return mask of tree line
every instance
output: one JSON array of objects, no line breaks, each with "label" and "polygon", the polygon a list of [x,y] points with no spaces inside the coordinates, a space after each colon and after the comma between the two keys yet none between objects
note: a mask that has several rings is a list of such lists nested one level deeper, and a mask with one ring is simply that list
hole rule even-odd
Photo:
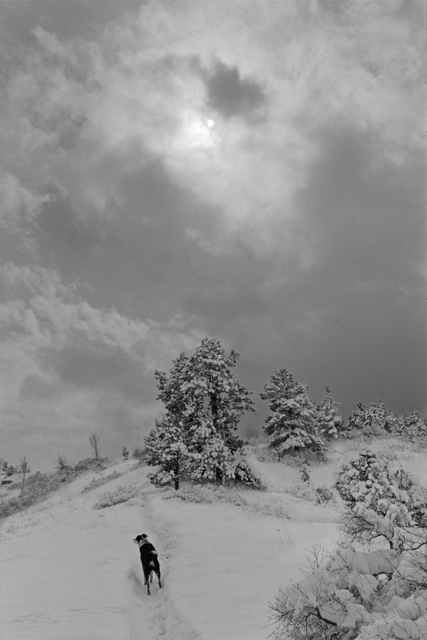
[{"label": "tree line", "polygon": [[[259,484],[241,456],[243,442],[236,434],[240,420],[245,413],[254,411],[253,392],[241,385],[232,373],[240,355],[232,350],[228,355],[220,341],[205,337],[190,357],[182,352],[174,362],[169,373],[156,370],[155,375],[159,398],[166,410],[145,439],[145,461],[151,465],[160,466],[160,470],[152,475],[152,482],[159,485],[173,484],[177,490],[182,477],[223,482],[232,479],[254,485]],[[259,396],[268,403],[269,412],[263,426],[268,446],[275,451],[279,459],[288,452],[311,451],[321,456],[329,441],[341,437],[354,437],[358,435],[403,435],[407,437],[427,437],[427,423],[415,412],[399,416],[387,410],[381,400],[376,400],[368,406],[359,403],[346,424],[340,414],[340,406],[329,388],[319,404],[315,404],[308,395],[308,387],[296,381],[288,370],[282,368],[272,375]]]}]

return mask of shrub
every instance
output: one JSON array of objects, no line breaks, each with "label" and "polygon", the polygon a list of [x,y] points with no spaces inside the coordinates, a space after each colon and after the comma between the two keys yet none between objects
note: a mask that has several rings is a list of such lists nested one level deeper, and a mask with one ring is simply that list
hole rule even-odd
[{"label": "shrub", "polygon": [[139,496],[140,492],[140,488],[135,486],[120,486],[113,492],[108,492],[104,494],[99,499],[93,506],[94,509],[100,509],[116,505],[117,504],[124,503],[131,499]]},{"label": "shrub", "polygon": [[285,489],[285,492],[290,494],[298,498],[310,501],[315,501],[315,493],[313,489],[310,484],[306,483],[296,483]]},{"label": "shrub", "polygon": [[64,472],[69,470],[70,468],[70,464],[69,466],[66,460],[66,459],[63,455],[59,455],[57,459],[57,468],[59,472]]},{"label": "shrub", "polygon": [[427,578],[426,567],[420,555],[400,553],[389,549],[361,552],[348,545],[341,544],[327,559],[322,559],[297,583],[282,590],[270,606],[275,627],[271,635],[278,640],[324,640],[328,639],[353,640],[421,640],[425,638],[426,624],[426,597],[425,586]]},{"label": "shrub", "polygon": [[328,503],[334,500],[334,496],[332,491],[327,487],[325,486],[320,486],[322,487],[317,487],[315,490],[316,501],[319,505],[320,504]]},{"label": "shrub", "polygon": [[335,486],[346,505],[344,528],[352,540],[368,541],[380,537],[386,538],[391,547],[395,547],[402,535],[401,528],[414,525],[427,527],[427,506],[422,492],[415,485],[409,474],[402,469],[393,473],[390,469],[388,460],[382,455],[365,450],[354,460],[342,467]]},{"label": "shrub", "polygon": [[48,496],[52,492],[58,489],[61,484],[61,478],[54,474],[48,474],[37,472],[28,477],[26,484],[26,492],[18,497],[14,497],[0,501],[0,518],[8,517],[40,501]]},{"label": "shrub", "polygon": [[206,484],[188,484],[177,490],[167,496],[169,498],[177,497],[186,502],[201,503],[205,503],[209,504],[217,502],[223,502],[233,504],[237,506],[249,506],[244,497],[231,487],[226,487],[222,485],[215,485],[208,483]]},{"label": "shrub", "polygon": [[110,460],[105,457],[103,458],[87,458],[80,461],[73,467],[73,470],[78,473],[82,473],[90,470],[106,468],[110,464]]}]

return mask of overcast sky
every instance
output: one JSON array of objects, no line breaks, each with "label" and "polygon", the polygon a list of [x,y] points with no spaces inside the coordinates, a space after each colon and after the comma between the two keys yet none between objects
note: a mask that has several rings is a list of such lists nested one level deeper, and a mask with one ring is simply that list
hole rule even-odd
[{"label": "overcast sky", "polygon": [[[137,447],[163,408],[157,401],[153,369],[168,370],[181,350],[190,354],[207,335],[241,354],[235,375],[258,394],[277,368],[287,368],[317,402],[330,387],[346,418],[357,405],[381,398],[390,410],[426,412],[425,290],[424,15],[423,0],[55,0],[0,0],[0,207],[1,457],[16,464],[24,454],[34,469],[53,465],[60,454],[73,461],[91,454],[87,436],[95,429],[101,437],[101,454],[120,456],[122,446]],[[249,424],[262,426],[266,407],[258,400],[258,413]]]}]

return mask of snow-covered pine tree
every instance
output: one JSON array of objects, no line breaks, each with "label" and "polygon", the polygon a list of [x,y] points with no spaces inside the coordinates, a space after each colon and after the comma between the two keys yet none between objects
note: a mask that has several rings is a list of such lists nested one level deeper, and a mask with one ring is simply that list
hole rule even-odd
[{"label": "snow-covered pine tree", "polygon": [[268,402],[270,411],[265,421],[264,430],[269,440],[269,446],[277,452],[280,458],[289,450],[309,449],[320,451],[324,449],[324,442],[317,432],[316,417],[316,410],[307,393],[307,387],[295,381],[292,375],[286,369],[282,368],[272,375],[259,397]]},{"label": "snow-covered pine tree", "polygon": [[183,353],[174,361],[169,375],[159,371],[155,371],[159,392],[158,398],[165,404],[167,412],[180,422],[183,433],[183,439],[191,456],[190,477],[222,480],[235,477],[236,464],[233,454],[241,449],[243,443],[235,434],[242,414],[248,411],[253,411],[253,402],[250,396],[251,392],[243,387],[233,375],[231,370],[237,364],[238,354],[232,350],[228,356],[218,340],[205,338],[190,358]]},{"label": "snow-covered pine tree", "polygon": [[316,408],[316,420],[318,433],[326,440],[330,440],[339,438],[343,427],[343,419],[339,412],[340,406],[341,406],[334,398],[328,386],[326,389],[326,393],[320,404]]},{"label": "snow-covered pine tree", "polygon": [[423,420],[420,416],[416,411],[413,411],[409,413],[404,413],[402,416],[402,436],[407,439],[412,441],[421,440],[427,443],[427,428],[426,419]]},{"label": "snow-covered pine tree", "polygon": [[359,435],[363,435],[363,431],[365,423],[365,418],[367,411],[367,407],[363,403],[359,402],[356,409],[349,416],[347,424],[345,428],[345,433],[347,437],[352,438],[356,437]]},{"label": "snow-covered pine tree", "polygon": [[185,441],[185,433],[182,427],[182,424],[176,416],[166,413],[161,420],[156,421],[155,428],[151,430],[145,440],[145,448],[144,459],[148,465],[157,466],[158,464],[161,468],[158,472],[151,475],[152,482],[159,485],[174,484],[175,489],[179,489],[179,484],[181,476],[190,468],[192,459]]},{"label": "snow-covered pine tree", "polygon": [[363,405],[360,401],[357,405],[357,409],[350,415],[348,424],[346,428],[347,434],[351,437],[355,437],[362,435],[370,437],[375,436],[383,436],[387,433],[391,433],[395,431],[397,427],[396,421],[396,417],[392,412],[388,411],[381,399],[375,399],[367,406]]}]

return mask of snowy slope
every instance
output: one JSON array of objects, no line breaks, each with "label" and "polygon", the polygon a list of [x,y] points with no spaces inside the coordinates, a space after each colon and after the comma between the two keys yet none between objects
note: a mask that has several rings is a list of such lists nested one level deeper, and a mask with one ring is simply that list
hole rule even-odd
[{"label": "snowy slope", "polygon": [[[211,504],[188,502],[173,497],[173,491],[156,489],[147,481],[147,467],[136,468],[133,462],[119,463],[101,472],[84,475],[54,494],[45,502],[6,520],[2,526],[0,543],[1,597],[0,619],[2,640],[218,640],[265,640],[270,633],[268,605],[280,587],[300,578],[299,569],[311,547],[316,544],[330,545],[339,535],[336,508],[320,506],[295,497],[286,491],[300,479],[298,469],[281,464],[261,463],[253,455],[248,458],[268,489],[258,492],[243,490],[234,492],[234,505],[219,500]],[[131,540],[140,532],[147,533],[159,552],[165,587],[160,591],[154,581],[151,596],[147,596],[142,580],[138,550]],[[120,486],[137,486],[140,494],[129,502],[94,511],[93,506],[106,491],[113,491]],[[336,466],[346,457],[354,457],[355,453],[339,450],[332,452],[331,465],[312,468],[313,485],[332,484]],[[413,466],[425,482],[425,454],[406,451],[408,467]],[[93,477],[108,476],[113,470],[123,475],[95,489],[82,493]]]}]

